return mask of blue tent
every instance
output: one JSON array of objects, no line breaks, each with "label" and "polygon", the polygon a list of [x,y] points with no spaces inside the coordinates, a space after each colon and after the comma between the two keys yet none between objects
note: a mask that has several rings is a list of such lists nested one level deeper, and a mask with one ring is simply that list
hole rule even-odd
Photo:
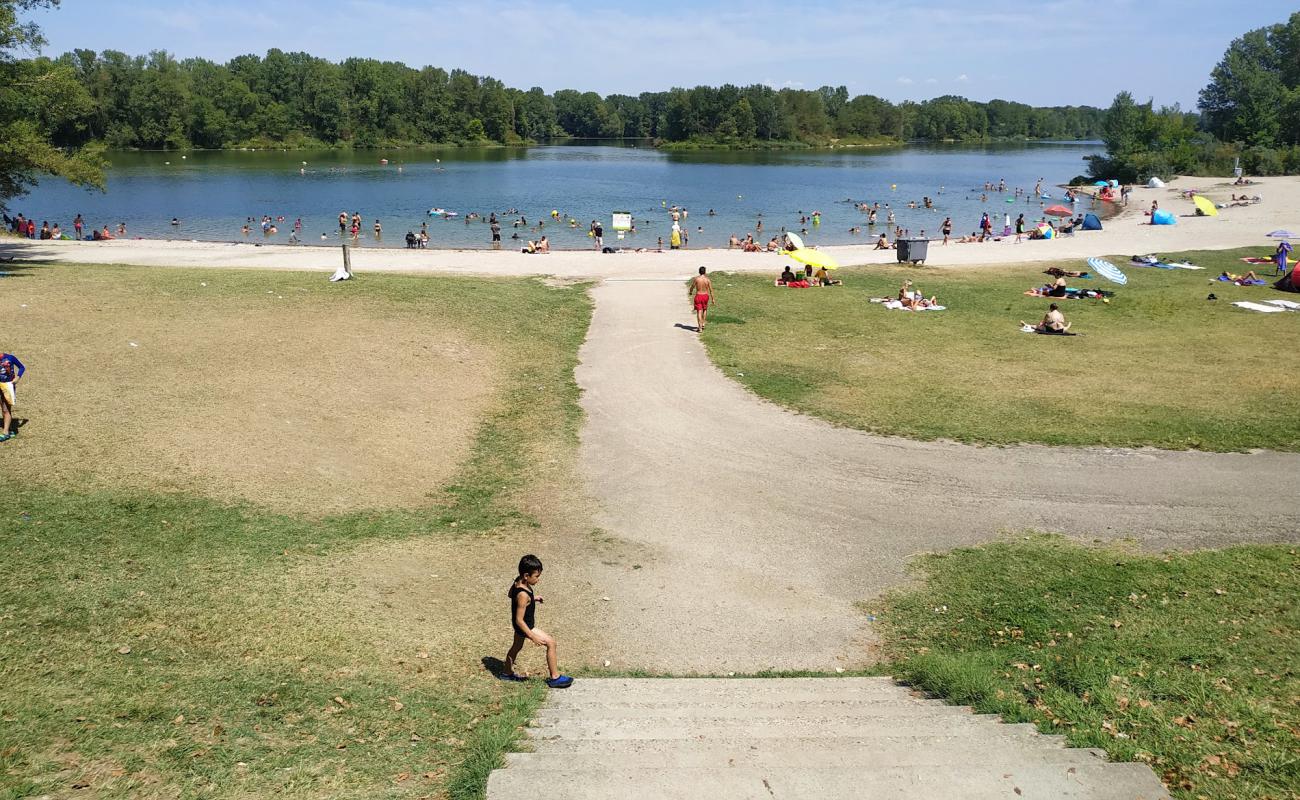
[{"label": "blue tent", "polygon": [[1172,225],[1176,224],[1176,219],[1172,213],[1166,210],[1160,209],[1152,213],[1151,224],[1156,225]]},{"label": "blue tent", "polygon": [[1102,224],[1098,217],[1094,213],[1089,213],[1084,216],[1082,227],[1083,230],[1102,230]]}]

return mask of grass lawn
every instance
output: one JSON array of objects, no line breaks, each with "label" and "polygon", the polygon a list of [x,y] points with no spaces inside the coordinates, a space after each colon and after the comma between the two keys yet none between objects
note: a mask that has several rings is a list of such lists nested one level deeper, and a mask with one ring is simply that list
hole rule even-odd
[{"label": "grass lawn", "polygon": [[[591,313],[583,287],[551,287],[537,281],[371,276],[337,287],[316,274],[56,266],[27,268],[0,280],[8,326],[0,348],[23,356],[29,371],[19,389],[18,415],[32,419],[19,438],[0,446],[0,471],[5,477],[0,548],[0,797],[472,797],[543,693],[539,685],[503,685],[478,660],[505,649],[505,590],[521,552],[560,550],[573,536],[546,499],[570,480],[580,414],[572,369]],[[214,439],[185,431],[209,415],[236,422]],[[158,378],[172,371],[220,396],[190,395]],[[246,331],[221,326],[228,350],[204,328],[224,316],[247,319]],[[315,451],[352,453],[364,463],[310,461]],[[68,309],[104,322],[112,334],[97,338]],[[455,396],[426,378],[473,386],[454,410]],[[107,373],[130,389],[114,405]],[[366,441],[401,460],[367,459]],[[245,462],[263,476],[255,482],[236,479]],[[275,391],[243,383],[245,366]],[[388,394],[365,394],[369,369],[374,377]],[[409,486],[409,471],[425,476],[423,486]],[[95,369],[93,386],[76,373]],[[300,327],[275,324],[281,313]]]},{"label": "grass lawn", "polygon": [[[1023,295],[1024,290],[1050,279],[1041,273],[1049,264],[947,269],[886,266],[844,270],[845,287],[799,290],[772,287],[772,276],[719,275],[720,300],[703,339],[715,363],[760,396],[836,423],[888,435],[997,444],[1029,442],[1063,445],[1141,446],[1228,451],[1261,448],[1300,450],[1300,372],[1286,367],[1286,354],[1300,336],[1300,314],[1256,314],[1228,305],[1235,300],[1282,296],[1270,287],[1239,287],[1206,281],[1224,269],[1240,274],[1249,267],[1237,258],[1263,249],[1175,254],[1207,268],[1203,271],[1127,268],[1128,257],[1112,259],[1130,278],[1123,288],[1096,279],[1071,281],[1072,285],[1112,289],[1117,294],[1109,304],[1088,300],[1062,301],[1062,309],[1081,337],[1052,337],[1019,333],[1016,323],[1040,321],[1050,301]],[[907,277],[927,296],[935,294],[948,311],[917,313],[885,310],[868,298],[894,295]],[[1065,269],[1088,269],[1083,263],[1059,263]],[[1221,299],[1207,303],[1210,291]]]},{"label": "grass lawn", "polygon": [[893,596],[881,614],[894,674],[937,694],[1016,721],[1034,721],[1046,732],[1064,734],[1073,745],[1104,748],[1114,759],[1148,762],[1178,798],[1300,798],[1300,606],[1300,555],[1294,546],[1254,546],[1162,556],[1139,555],[1116,548],[1086,548],[1055,537],[1033,536],[925,557],[919,563],[925,585]]}]

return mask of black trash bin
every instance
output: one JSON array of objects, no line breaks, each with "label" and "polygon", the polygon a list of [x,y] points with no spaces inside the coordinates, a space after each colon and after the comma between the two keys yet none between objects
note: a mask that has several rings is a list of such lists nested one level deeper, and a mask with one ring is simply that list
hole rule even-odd
[{"label": "black trash bin", "polygon": [[898,263],[907,262],[917,264],[925,261],[928,254],[928,239],[897,239],[896,244],[897,259]]}]

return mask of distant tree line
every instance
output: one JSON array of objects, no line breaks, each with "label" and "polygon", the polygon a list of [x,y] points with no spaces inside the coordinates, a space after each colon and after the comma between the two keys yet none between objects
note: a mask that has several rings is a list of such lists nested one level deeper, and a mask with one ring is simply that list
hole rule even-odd
[{"label": "distant tree line", "polygon": [[851,97],[844,86],[805,90],[729,85],[603,97],[593,92],[514,89],[493,78],[433,67],[414,68],[395,62],[354,57],[338,63],[305,54],[270,50],[265,56],[243,55],[223,64],[196,58],[180,60],[161,50],[139,57],[113,51],[76,50],[53,59],[34,58],[33,69],[70,74],[84,91],[72,114],[64,114],[53,138],[57,145],[75,147],[98,141],[112,148],[221,148],[251,145],[375,147],[380,145],[541,141],[558,137],[655,139],[665,143],[746,146],[781,144],[826,144],[834,141],[935,140],[980,141],[992,138],[1088,138],[1100,134],[1104,111],[1088,107],[1038,108],[997,99],[985,104],[947,95],[927,102],[894,104],[870,95]]},{"label": "distant tree line", "polygon": [[1245,172],[1257,175],[1300,174],[1300,12],[1293,13],[1285,23],[1253,30],[1231,43],[1199,97],[1200,114],[1186,113],[1176,106],[1155,109],[1152,103],[1138,104],[1129,92],[1120,92],[1107,113],[1102,137],[1107,147],[1106,156],[1094,158],[1090,170],[1093,176],[1130,181],[1145,180],[1152,176],[1228,174],[1238,159]]}]

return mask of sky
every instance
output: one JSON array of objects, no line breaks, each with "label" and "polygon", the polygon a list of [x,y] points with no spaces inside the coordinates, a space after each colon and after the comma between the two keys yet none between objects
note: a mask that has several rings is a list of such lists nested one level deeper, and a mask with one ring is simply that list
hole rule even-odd
[{"label": "sky", "polygon": [[667,0],[650,3],[587,3],[508,0],[484,3],[401,0],[167,0],[62,0],[59,8],[25,15],[42,26],[48,42],[43,52],[51,56],[76,48],[120,50],[134,55],[161,48],[180,58],[197,56],[219,61],[276,48],[338,60],[355,56],[462,69],[500,79],[508,86],[634,94],[680,86],[763,83],[779,88],[845,85],[852,94],[874,94],[895,102],[955,94],[982,101],[999,98],[1039,105],[1109,105],[1117,91],[1129,90],[1139,99],[1194,110],[1198,93],[1231,40],[1253,28],[1284,21],[1297,9],[1294,0],[981,0],[904,0],[889,5],[841,0],[798,3],[758,0],[721,4]]}]

